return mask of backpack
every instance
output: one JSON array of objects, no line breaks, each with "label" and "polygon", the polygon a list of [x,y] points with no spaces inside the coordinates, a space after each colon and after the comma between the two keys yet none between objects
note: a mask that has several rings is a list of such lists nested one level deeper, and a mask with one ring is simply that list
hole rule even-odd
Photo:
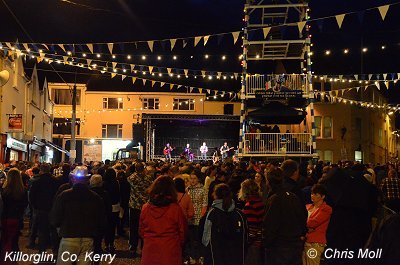
[{"label": "backpack", "polygon": [[229,240],[233,240],[242,239],[245,233],[247,239],[247,231],[246,233],[247,223],[245,217],[239,211],[235,209],[231,212],[227,212],[216,208],[212,208],[212,209],[209,213],[208,218],[212,223],[212,234],[220,239]]}]

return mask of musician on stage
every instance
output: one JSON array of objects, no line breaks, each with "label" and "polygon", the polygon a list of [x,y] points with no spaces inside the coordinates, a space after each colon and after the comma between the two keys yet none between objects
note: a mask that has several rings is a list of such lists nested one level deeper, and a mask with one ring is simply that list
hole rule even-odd
[{"label": "musician on stage", "polygon": [[207,147],[205,142],[203,142],[203,144],[200,148],[201,155],[201,159],[205,161],[207,158],[208,147]]},{"label": "musician on stage", "polygon": [[184,154],[190,163],[191,162],[192,162],[194,157],[193,153],[191,151],[190,144],[187,144],[184,150]]},{"label": "musician on stage", "polygon": [[168,142],[164,148],[163,152],[165,156],[166,160],[167,161],[171,161],[172,158],[171,153],[173,149],[170,145]]},{"label": "musician on stage", "polygon": [[224,160],[228,157],[228,153],[230,149],[228,146],[227,142],[224,142],[224,144],[222,147],[221,145],[220,152],[222,156],[222,160]]}]

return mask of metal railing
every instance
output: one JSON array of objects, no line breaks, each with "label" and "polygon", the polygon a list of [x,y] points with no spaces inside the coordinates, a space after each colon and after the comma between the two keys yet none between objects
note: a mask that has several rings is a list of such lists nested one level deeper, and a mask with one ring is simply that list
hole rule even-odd
[{"label": "metal railing", "polygon": [[273,75],[261,75],[255,74],[257,75],[249,75],[247,78],[247,83],[246,94],[255,94],[257,91],[264,90],[274,87],[276,82],[276,79],[279,78],[283,81],[281,85],[291,90],[301,90],[305,91],[305,80],[303,75],[295,74],[290,74],[282,76],[281,75],[277,76]]},{"label": "metal railing", "polygon": [[254,154],[280,154],[278,155],[287,154],[312,154],[312,138],[310,133],[245,133],[245,147],[242,154],[256,155]]}]

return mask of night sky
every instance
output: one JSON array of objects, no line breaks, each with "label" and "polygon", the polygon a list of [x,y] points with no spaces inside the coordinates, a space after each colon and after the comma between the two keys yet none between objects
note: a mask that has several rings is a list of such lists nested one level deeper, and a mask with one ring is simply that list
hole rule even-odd
[{"label": "night sky", "polygon": [[[244,1],[230,0],[177,0],[165,1],[133,0],[74,0],[68,1],[46,0],[0,0],[0,42],[12,41],[46,43],[76,43],[128,41],[188,37],[241,30],[242,24]],[[314,45],[313,70],[316,74],[341,74],[396,73],[400,72],[400,24],[398,20],[400,16],[400,4],[390,8],[385,21],[382,21],[377,9],[347,16],[340,31],[334,19],[327,19],[322,22],[312,22],[312,40]],[[235,46],[230,39],[223,40],[219,46],[210,39],[210,43],[205,47],[188,48],[182,49],[178,47],[172,52],[182,58],[194,55],[192,60],[165,61],[161,63],[169,67],[179,67],[193,69],[208,69],[212,71],[242,71],[237,55],[241,54],[240,40]],[[398,2],[394,0],[310,0],[311,18],[318,18],[347,12],[360,11],[376,6]],[[201,85],[207,87],[218,87],[225,90],[236,91],[240,81],[219,83]],[[392,103],[400,103],[399,86],[389,89],[388,97]],[[103,77],[79,75],[79,82],[88,79],[109,82]],[[26,30],[21,28],[4,4],[5,1]],[[172,54],[169,50],[156,47],[154,54]],[[368,52],[361,58],[361,47],[368,47]],[[131,52],[131,47],[117,47],[126,53]],[[51,81],[58,81],[56,76],[47,73]],[[330,57],[323,54],[326,49],[333,51]],[[204,60],[203,54],[211,54],[210,60]],[[223,63],[220,59],[223,54],[229,58]],[[349,48],[349,54],[343,55],[344,48]],[[385,45],[386,49],[382,50],[381,45]],[[67,71],[76,71],[72,67]],[[32,67],[28,61],[27,68]],[[72,76],[65,75],[67,80]]]}]

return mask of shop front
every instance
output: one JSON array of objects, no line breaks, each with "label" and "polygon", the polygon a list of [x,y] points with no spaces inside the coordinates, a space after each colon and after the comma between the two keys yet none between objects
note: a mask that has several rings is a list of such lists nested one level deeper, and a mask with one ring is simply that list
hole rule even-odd
[{"label": "shop front", "polygon": [[35,140],[29,143],[29,160],[32,162],[42,162],[42,157],[44,154],[45,144],[42,142],[35,139]]},{"label": "shop front", "polygon": [[5,160],[6,162],[14,160],[16,161],[20,161],[25,160],[27,159],[26,155],[28,150],[27,144],[15,139],[11,137],[8,137],[7,140],[6,158]]}]

